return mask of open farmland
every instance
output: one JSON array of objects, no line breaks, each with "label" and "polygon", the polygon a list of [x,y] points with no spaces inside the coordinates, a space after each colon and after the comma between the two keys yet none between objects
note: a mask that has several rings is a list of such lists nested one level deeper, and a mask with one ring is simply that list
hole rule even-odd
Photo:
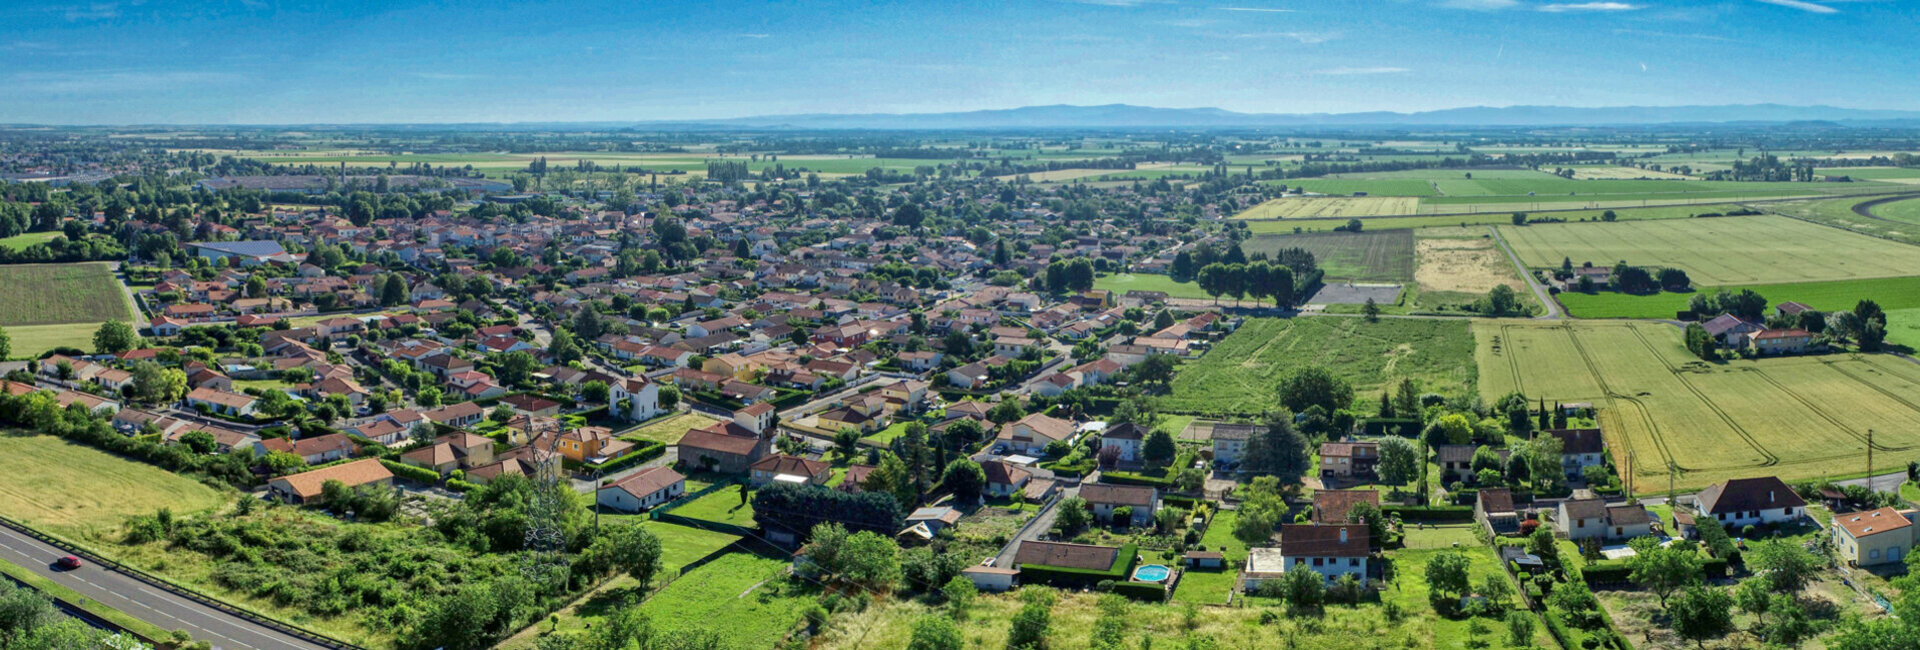
[{"label": "open farmland", "polygon": [[107,320],[132,318],[126,296],[106,264],[95,263],[84,264],[12,265],[0,267],[0,326],[71,324],[89,324],[88,334],[94,325]]},{"label": "open farmland", "polygon": [[80,539],[118,530],[128,515],[149,515],[163,507],[184,515],[221,506],[231,498],[190,478],[54,437],[0,433],[0,514]]},{"label": "open farmland", "polygon": [[1692,489],[1740,475],[1776,474],[1788,480],[1864,472],[1866,430],[1875,430],[1878,453],[1910,454],[1920,449],[1920,366],[1886,355],[1828,355],[1707,363],[1689,356],[1675,326],[1649,323],[1592,323],[1550,324],[1484,320],[1474,326],[1482,398],[1493,399],[1517,389],[1531,398],[1565,402],[1591,402],[1601,409],[1600,421],[1617,461],[1624,468],[1630,451],[1641,488],[1665,487],[1668,461],[1677,467],[1676,486]]},{"label": "open farmland", "polygon": [[1295,235],[1259,235],[1244,241],[1241,248],[1248,254],[1264,253],[1274,259],[1280,249],[1299,248],[1312,252],[1327,281],[1409,281],[1413,280],[1414,238],[1411,230],[1394,230],[1375,233],[1319,233]]},{"label": "open farmland", "polygon": [[1920,197],[1902,199],[1877,205],[1870,208],[1871,215],[1882,219],[1920,225]]},{"label": "open farmland", "polygon": [[1403,197],[1436,197],[1438,193],[1430,181],[1415,179],[1352,180],[1344,179],[1296,179],[1285,182],[1287,186],[1300,188],[1307,192],[1332,195],[1353,195],[1357,193],[1366,193],[1372,196]]},{"label": "open farmland", "polygon": [[1424,237],[1418,240],[1415,279],[1423,291],[1432,291],[1483,294],[1492,290],[1493,286],[1505,285],[1523,294],[1529,291],[1505,254],[1496,248],[1492,240],[1484,238],[1434,238]]},{"label": "open farmland", "polygon": [[[1874,300],[1887,310],[1920,308],[1920,278],[1902,277],[1818,282],[1792,283],[1697,288],[1698,292],[1710,294],[1721,289],[1731,290],[1752,289],[1775,305],[1787,301],[1799,302],[1824,312],[1852,309],[1860,300]],[[1573,316],[1583,318],[1636,318],[1669,319],[1686,307],[1693,294],[1668,292],[1646,295],[1633,295],[1603,291],[1592,294],[1565,291],[1556,296]]]},{"label": "open farmland", "polygon": [[1670,172],[1641,169],[1633,167],[1617,166],[1577,166],[1572,168],[1575,180],[1613,180],[1636,179],[1663,180],[1688,180],[1687,176]]},{"label": "open farmland", "polygon": [[1371,197],[1291,197],[1269,200],[1236,215],[1234,219],[1267,219],[1342,218],[1387,215],[1412,215],[1418,212],[1420,199],[1411,197]]},{"label": "open farmland", "polygon": [[1362,401],[1378,393],[1381,387],[1410,377],[1420,384],[1422,391],[1456,395],[1471,390],[1475,380],[1471,356],[1472,342],[1465,320],[1389,319],[1371,324],[1360,318],[1304,317],[1288,319],[1251,319],[1199,359],[1185,363],[1176,373],[1170,396],[1161,399],[1162,410],[1177,413],[1228,415],[1256,415],[1277,405],[1277,388],[1281,380],[1304,367],[1318,365],[1349,381]]},{"label": "open farmland", "polygon": [[[1408,216],[1379,216],[1362,218],[1366,231],[1377,231],[1418,228],[1511,224],[1511,211],[1476,214]],[[1717,214],[1741,208],[1739,204],[1706,204],[1700,205],[1642,208],[1625,208],[1614,210],[1616,220],[1670,219],[1691,218],[1698,214],[1713,213]],[[1304,232],[1330,231],[1334,227],[1345,225],[1345,219],[1324,219],[1310,220],[1296,219],[1292,220],[1259,220],[1247,222],[1250,232],[1257,234],[1282,234],[1292,232],[1297,228]],[[1599,221],[1607,210],[1594,209],[1590,210],[1558,210],[1534,214],[1568,222]]]},{"label": "open farmland", "polygon": [[1829,199],[1792,201],[1757,204],[1753,207],[1769,212],[1810,221],[1859,233],[1912,244],[1920,245],[1920,223],[1891,219],[1876,215],[1868,205],[1868,214],[1862,214],[1856,209],[1863,204],[1869,204],[1879,199],[1869,197],[1847,197]]},{"label": "open farmland", "polygon": [[1560,265],[1563,259],[1606,266],[1621,261],[1640,266],[1685,269],[1696,285],[1711,286],[1920,275],[1920,248],[1775,216],[1740,217],[1577,224],[1543,224],[1519,227],[1503,226],[1499,229],[1527,267],[1538,268]]}]

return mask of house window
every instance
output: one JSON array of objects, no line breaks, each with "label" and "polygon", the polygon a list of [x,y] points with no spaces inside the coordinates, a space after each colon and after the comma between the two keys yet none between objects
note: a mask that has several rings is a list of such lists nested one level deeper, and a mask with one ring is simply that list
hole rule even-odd
[{"label": "house window", "polygon": [[1880,555],[1880,551],[1878,549],[1874,549],[1869,551],[1869,559],[1878,559]]},{"label": "house window", "polygon": [[1320,567],[1324,565],[1324,558],[1313,558],[1313,566]]},{"label": "house window", "polygon": [[1348,558],[1348,567],[1358,567],[1359,563],[1357,558]]}]

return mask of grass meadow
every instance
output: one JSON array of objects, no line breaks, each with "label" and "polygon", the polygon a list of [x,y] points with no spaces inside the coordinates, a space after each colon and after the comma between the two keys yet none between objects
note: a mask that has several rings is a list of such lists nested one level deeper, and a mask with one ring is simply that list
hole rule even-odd
[{"label": "grass meadow", "polygon": [[633,438],[675,445],[688,430],[707,427],[719,420],[695,413],[683,413],[656,420],[621,434],[622,438]]},{"label": "grass meadow", "polygon": [[1697,488],[1733,477],[1773,474],[1787,480],[1842,476],[1865,471],[1865,431],[1874,429],[1876,452],[1892,458],[1920,451],[1920,366],[1892,356],[1841,354],[1708,363],[1693,358],[1682,346],[1679,328],[1667,324],[1583,322],[1554,324],[1485,320],[1474,325],[1481,396],[1491,400],[1516,389],[1537,400],[1595,403],[1613,454],[1623,469],[1631,451],[1635,476],[1644,490],[1667,485],[1667,462],[1676,465],[1678,488]]},{"label": "grass meadow", "polygon": [[[1789,301],[1800,302],[1822,311],[1850,310],[1861,300],[1873,300],[1889,311],[1920,308],[1920,277],[1901,277],[1834,281],[1730,286],[1700,288],[1699,292],[1711,294],[1718,290],[1752,289],[1774,304]],[[1693,294],[1668,292],[1646,295],[1634,295],[1601,291],[1596,293],[1562,292],[1556,297],[1572,316],[1583,318],[1627,318],[1672,319],[1677,311],[1684,310]]]},{"label": "grass meadow", "polygon": [[54,238],[64,236],[63,232],[55,231],[26,233],[0,239],[0,247],[16,251],[23,250],[34,245],[47,242]]},{"label": "grass meadow", "polygon": [[135,462],[51,436],[0,434],[0,514],[73,539],[88,539],[117,530],[127,516],[151,514],[162,507],[183,515],[220,507],[232,498],[219,490],[144,463]]},{"label": "grass meadow", "polygon": [[1920,225],[1920,198],[1913,198],[1882,204],[1871,208],[1870,212],[1875,216],[1885,219],[1909,224]]},{"label": "grass meadow", "polygon": [[113,319],[131,319],[131,310],[126,297],[107,265],[100,263],[46,264],[0,266],[0,327],[70,324],[94,324]]},{"label": "grass meadow", "polygon": [[1329,317],[1304,317],[1288,319],[1251,319],[1199,359],[1183,363],[1172,383],[1171,394],[1161,399],[1160,406],[1166,412],[1193,414],[1254,415],[1278,406],[1277,387],[1282,380],[1303,367],[1319,365],[1352,383],[1359,402],[1367,402],[1384,387],[1405,378],[1413,378],[1424,392],[1460,395],[1471,390],[1476,379],[1471,361],[1473,342],[1465,320],[1389,319],[1371,323],[1359,318]]},{"label": "grass meadow", "polygon": [[1390,215],[1413,215],[1419,212],[1420,199],[1408,197],[1309,197],[1301,196],[1272,199],[1250,208],[1234,216],[1235,219],[1256,220],[1328,218],[1351,218]]},{"label": "grass meadow", "polygon": [[1407,282],[1413,279],[1415,255],[1413,233],[1409,229],[1379,232],[1302,234],[1298,235],[1259,235],[1243,242],[1242,249],[1248,254],[1263,252],[1273,259],[1281,249],[1300,248],[1312,252],[1327,281],[1374,281]]},{"label": "grass meadow", "polygon": [[1818,281],[1920,275],[1920,247],[1910,246],[1771,215],[1675,220],[1652,220],[1606,223],[1500,226],[1500,230],[1524,264],[1532,268],[1557,267],[1565,260],[1609,266],[1620,260],[1637,266],[1679,268],[1687,272],[1696,286]]},{"label": "grass meadow", "polygon": [[[1776,202],[1757,204],[1753,207],[1769,212],[1905,243],[1920,245],[1920,223],[1863,216],[1854,211],[1854,206],[1873,199],[1869,197],[1849,197],[1845,198]],[[1880,205],[1883,213],[1885,208],[1901,202]]]},{"label": "grass meadow", "polygon": [[1117,297],[1133,290],[1166,292],[1171,298],[1210,299],[1210,297],[1193,282],[1180,283],[1163,274],[1135,273],[1119,273],[1099,277],[1095,281],[1094,288],[1112,291]]}]

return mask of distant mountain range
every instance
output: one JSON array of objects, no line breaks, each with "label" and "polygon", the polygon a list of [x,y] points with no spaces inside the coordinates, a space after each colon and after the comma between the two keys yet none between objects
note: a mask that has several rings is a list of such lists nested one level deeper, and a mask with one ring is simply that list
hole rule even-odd
[{"label": "distant mountain range", "polygon": [[1384,112],[1290,114],[1234,112],[1217,108],[1164,108],[1117,104],[1094,106],[1056,105],[946,113],[792,114],[711,120],[642,122],[634,126],[673,128],[730,127],[790,129],[895,129],[904,130],[1175,127],[1208,128],[1310,127],[1515,126],[1616,126],[1676,124],[1737,124],[1827,123],[1832,126],[1920,126],[1920,111],[1877,110],[1771,104],[1675,106],[1578,107],[1544,106],[1470,107],[1411,113]]}]

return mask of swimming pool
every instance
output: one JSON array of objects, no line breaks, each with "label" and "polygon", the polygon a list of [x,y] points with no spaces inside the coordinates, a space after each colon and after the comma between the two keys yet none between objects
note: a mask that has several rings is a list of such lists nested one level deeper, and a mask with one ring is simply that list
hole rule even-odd
[{"label": "swimming pool", "polygon": [[1143,582],[1160,582],[1169,578],[1171,571],[1168,566],[1155,564],[1153,565],[1145,565],[1137,568],[1133,574],[1133,580]]}]

